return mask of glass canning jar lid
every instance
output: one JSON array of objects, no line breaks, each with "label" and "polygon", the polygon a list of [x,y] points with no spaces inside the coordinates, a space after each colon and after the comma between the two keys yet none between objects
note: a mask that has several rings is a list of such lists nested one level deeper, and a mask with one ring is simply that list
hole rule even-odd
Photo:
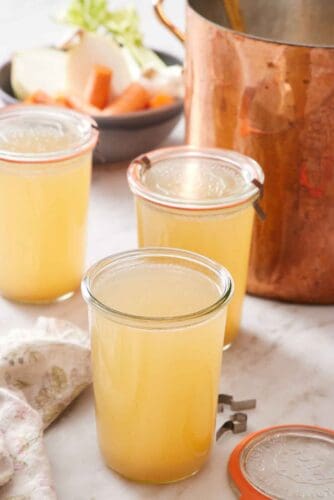
[{"label": "glass canning jar lid", "polygon": [[20,163],[47,163],[65,160],[76,156],[94,148],[98,138],[97,124],[92,118],[72,110],[54,106],[29,105],[13,105],[0,110],[0,161]]},{"label": "glass canning jar lid", "polygon": [[285,425],[262,430],[247,437],[235,448],[230,457],[228,468],[232,487],[242,500],[295,500],[304,499],[313,500],[334,498],[334,431],[318,427],[299,425]]},{"label": "glass canning jar lid", "polygon": [[256,161],[244,155],[233,151],[221,149],[197,148],[189,146],[176,147],[159,149],[138,157],[131,164],[128,170],[128,181],[132,192],[136,195],[159,205],[186,210],[215,210],[223,208],[228,208],[256,200],[261,193],[264,176],[262,169]]}]

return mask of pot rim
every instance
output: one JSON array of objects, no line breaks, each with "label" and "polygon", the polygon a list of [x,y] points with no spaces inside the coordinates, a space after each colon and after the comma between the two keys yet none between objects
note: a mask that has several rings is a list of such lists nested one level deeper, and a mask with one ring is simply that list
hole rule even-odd
[{"label": "pot rim", "polygon": [[256,41],[275,45],[296,47],[314,49],[329,49],[334,50],[334,44],[331,45],[327,44],[324,45],[320,44],[294,43],[295,42],[282,41],[250,34],[235,30],[226,26],[221,25],[216,22],[209,19],[195,9],[195,7],[191,4],[191,0],[187,0],[187,5],[188,9],[205,21],[209,23],[216,28],[226,31],[237,36],[244,39],[248,39]]}]

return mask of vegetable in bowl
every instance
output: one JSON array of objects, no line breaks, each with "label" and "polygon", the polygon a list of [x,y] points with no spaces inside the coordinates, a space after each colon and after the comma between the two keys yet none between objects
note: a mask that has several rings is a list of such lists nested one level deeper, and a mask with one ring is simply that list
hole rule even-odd
[{"label": "vegetable in bowl", "polygon": [[150,49],[145,47],[140,29],[140,22],[138,14],[134,6],[130,6],[116,10],[109,10],[109,8],[107,0],[72,0],[70,7],[61,20],[68,24],[85,31],[105,35],[109,34],[118,45],[127,49],[140,67],[144,68],[148,66],[154,67],[161,70],[165,65],[157,55]]},{"label": "vegetable in bowl", "polygon": [[12,61],[11,82],[16,97],[30,103],[53,104],[67,106],[95,116],[112,116],[172,105],[183,98],[182,66],[178,65],[167,66],[155,52],[145,46],[140,32],[138,15],[133,6],[110,11],[106,0],[73,0],[62,20],[76,29],[75,34],[59,49],[49,48],[29,50],[15,54]]}]

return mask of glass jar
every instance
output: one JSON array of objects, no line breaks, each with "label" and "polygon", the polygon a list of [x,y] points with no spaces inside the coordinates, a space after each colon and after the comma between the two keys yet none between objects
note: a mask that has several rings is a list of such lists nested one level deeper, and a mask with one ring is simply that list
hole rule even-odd
[{"label": "glass jar", "polygon": [[243,301],[245,293],[254,214],[253,204],[260,194],[259,186],[264,180],[262,169],[255,161],[239,153],[218,149],[200,149],[184,146],[157,150],[140,157],[133,161],[128,170],[128,179],[130,187],[136,198],[138,241],[140,246],[166,246],[182,248],[197,252],[215,260],[225,266],[231,273],[235,283],[235,293],[229,308],[225,338],[225,349],[233,342],[239,330]]},{"label": "glass jar", "polygon": [[82,284],[82,293],[89,306],[89,316],[92,339],[92,365],[98,435],[101,451],[107,465],[122,475],[136,481],[155,483],[173,482],[195,474],[207,460],[213,442],[226,312],[226,306],[233,294],[233,284],[229,273],[218,264],[200,255],[176,249],[152,248],[121,253],[98,262],[87,273]]},{"label": "glass jar", "polygon": [[98,135],[95,122],[88,117],[64,108],[20,105],[8,107],[0,111],[0,293],[5,297],[12,300],[32,303],[49,302],[69,296],[79,287],[83,271],[85,253],[86,223],[92,162],[92,151],[96,143]]}]

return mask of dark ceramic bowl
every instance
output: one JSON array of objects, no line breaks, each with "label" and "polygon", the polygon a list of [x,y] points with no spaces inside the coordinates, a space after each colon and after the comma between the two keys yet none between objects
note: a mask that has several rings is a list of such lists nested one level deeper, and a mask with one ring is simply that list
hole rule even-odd
[{"label": "dark ceramic bowl", "polygon": [[[96,160],[103,163],[129,160],[141,154],[154,149],[165,140],[178,123],[183,113],[183,100],[178,100],[171,105],[157,109],[144,111],[111,117],[94,117],[98,125],[100,133],[99,141],[96,151]],[[6,62],[0,69],[0,101],[8,105],[20,102],[14,96],[10,81],[11,62]],[[155,51],[167,65],[182,64],[180,60],[173,56],[163,52]]]}]

